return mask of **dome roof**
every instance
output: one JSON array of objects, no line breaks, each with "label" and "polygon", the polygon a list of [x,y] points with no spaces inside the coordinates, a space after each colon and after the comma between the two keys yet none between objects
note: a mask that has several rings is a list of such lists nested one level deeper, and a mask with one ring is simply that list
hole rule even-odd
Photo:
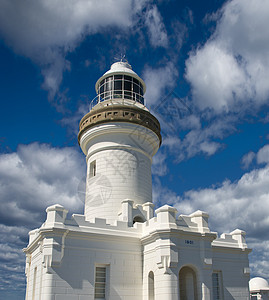
[{"label": "dome roof", "polygon": [[252,278],[249,282],[249,287],[250,291],[265,290],[269,290],[269,285],[267,281],[263,278],[259,277],[254,277],[256,278]]},{"label": "dome roof", "polygon": [[129,73],[133,75],[137,75],[132,69],[131,65],[126,62],[120,61],[118,62],[116,62],[111,65],[110,70],[109,70],[103,75],[107,75],[111,73]]}]

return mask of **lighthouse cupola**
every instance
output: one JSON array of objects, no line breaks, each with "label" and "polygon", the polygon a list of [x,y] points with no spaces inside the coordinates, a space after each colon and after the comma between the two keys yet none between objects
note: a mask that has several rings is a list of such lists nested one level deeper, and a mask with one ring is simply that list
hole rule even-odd
[{"label": "lighthouse cupola", "polygon": [[[145,83],[132,69],[131,65],[126,62],[120,61],[111,65],[111,67],[96,83],[95,87],[97,95],[92,101],[90,105],[90,110],[94,108],[98,108],[101,106],[112,104],[116,104],[135,105],[141,108],[145,108],[145,104],[144,95],[146,91],[146,87]],[[96,107],[94,106],[99,105]]]},{"label": "lighthouse cupola", "polygon": [[160,125],[158,121],[148,110],[145,106],[144,96],[146,89],[144,81],[135,73],[127,62],[120,61],[113,64],[110,69],[97,81],[95,86],[97,95],[91,103],[90,110],[81,120],[79,127],[78,141],[82,150],[86,156],[87,164],[87,175],[85,205],[85,213],[86,219],[91,221],[95,218],[106,218],[107,222],[111,223],[118,219],[122,203],[127,200],[133,201],[134,205],[152,202],[152,191],[151,168],[152,158],[158,150],[161,143]]},{"label": "lighthouse cupola", "polygon": [[97,82],[95,87],[97,94],[97,101],[99,102],[108,100],[119,99],[124,99],[128,104],[128,100],[135,102],[140,103],[144,105],[144,94],[146,90],[146,86],[144,82],[132,69],[130,65],[126,62],[121,61],[119,62],[113,63],[109,71],[106,72]]}]

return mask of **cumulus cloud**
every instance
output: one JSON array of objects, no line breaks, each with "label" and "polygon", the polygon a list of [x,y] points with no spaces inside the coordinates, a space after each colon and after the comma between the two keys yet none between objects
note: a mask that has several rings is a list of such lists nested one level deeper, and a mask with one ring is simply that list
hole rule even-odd
[{"label": "cumulus cloud", "polygon": [[[29,230],[24,227],[19,226],[6,226],[0,223],[0,286],[0,290],[5,290],[9,289],[13,291],[20,290],[25,290],[25,278],[24,274],[25,256],[21,249],[25,247],[27,235]],[[16,282],[16,284],[13,283]]]},{"label": "cumulus cloud", "polygon": [[193,96],[198,107],[202,110],[206,108],[211,108],[218,112],[225,110],[228,111],[235,105],[237,100],[248,96],[248,81],[245,72],[240,67],[236,59],[229,53],[217,45],[213,42],[209,42],[205,47],[200,49],[190,56],[186,63],[187,72],[186,77],[191,83],[193,87]]},{"label": "cumulus cloud", "polygon": [[196,104],[200,109],[213,109],[216,113],[235,111],[243,108],[248,108],[250,104],[254,107],[258,107],[268,99],[269,93],[269,87],[267,81],[269,74],[269,3],[265,0],[252,0],[247,2],[243,0],[233,0],[227,2],[215,17],[217,20],[217,26],[214,33],[204,46],[200,46],[195,51],[190,53],[190,57],[186,62],[186,78],[191,83],[193,96]]},{"label": "cumulus cloud", "polygon": [[243,229],[248,231],[251,236],[268,235],[267,231],[269,227],[268,213],[269,205],[269,166],[265,167],[266,168],[256,169],[243,175],[238,182],[224,181],[219,188],[210,188],[196,191],[192,190],[185,193],[183,201],[178,204],[179,210],[185,213],[189,213],[193,210],[201,209],[209,212],[212,216],[212,222],[217,230],[233,231],[232,229],[239,226]]},{"label": "cumulus cloud", "polygon": [[[179,97],[173,90],[175,86],[178,74],[178,71],[173,61],[170,61],[160,67],[156,68],[146,66],[143,73],[143,77],[147,86],[147,90],[145,96],[147,106],[160,122],[162,131],[164,147],[168,147],[169,151],[177,155],[177,162],[199,155],[211,156],[221,149],[225,146],[221,141],[228,135],[236,131],[235,125],[239,117],[231,114],[224,114],[216,118],[211,118],[211,114],[203,113],[195,106],[195,102],[187,97],[183,98]],[[235,80],[226,79],[233,84]]]},{"label": "cumulus cloud", "polygon": [[253,238],[248,238],[248,242],[249,246],[254,249],[250,255],[250,267],[252,271],[252,277],[256,277],[257,276],[268,279],[269,277],[269,245],[268,240],[258,239]]},{"label": "cumulus cloud", "polygon": [[[62,148],[54,148],[50,145],[34,143],[29,145],[19,145],[17,152],[0,155],[0,206],[1,204],[0,216],[0,289],[7,290],[8,287],[13,291],[25,292],[25,285],[24,266],[25,256],[21,250],[27,245],[28,239],[28,232],[36,227],[40,227],[41,223],[45,221],[45,208],[51,204],[60,203],[72,212],[82,213],[83,203],[83,196],[78,194],[81,183],[85,174],[85,163],[82,155],[75,149],[70,147]],[[9,299],[9,294],[5,296]]]},{"label": "cumulus cloud", "polygon": [[0,157],[0,177],[1,183],[0,192],[1,206],[0,219],[2,224],[9,226],[14,225],[25,225],[32,226],[43,220],[40,218],[46,207],[52,204],[59,203],[72,210],[81,210],[83,204],[77,196],[77,188],[80,181],[83,177],[84,163],[81,155],[74,148],[65,148],[59,149],[43,144],[34,143],[29,145],[22,145],[18,147],[18,151],[14,153],[2,154]]},{"label": "cumulus cloud", "polygon": [[8,1],[10,0],[2,0],[0,6],[0,35],[13,50],[19,54],[28,57],[41,67],[44,78],[43,87],[49,91],[50,97],[54,97],[57,92],[62,79],[63,71],[70,69],[70,64],[65,57],[68,53],[73,51],[86,35],[94,34],[104,29],[108,26],[116,26],[121,29],[128,28],[132,25],[133,17],[139,9],[143,8],[144,1],[139,1],[139,5],[131,0],[106,1],[102,0],[83,1],[85,0],[67,1],[62,0],[58,1],[48,0],[49,1],[33,0],[21,2],[20,0]]},{"label": "cumulus cloud", "polygon": [[[238,181],[234,182],[227,180],[217,187],[206,188],[204,189],[187,191],[182,197],[177,199],[173,194],[173,203],[180,213],[189,214],[199,209],[206,211],[210,214],[210,225],[211,229],[220,232],[230,232],[236,228],[242,229],[246,231],[248,240],[249,247],[254,248],[253,253],[253,259],[251,258],[252,275],[260,275],[269,277],[268,267],[269,255],[269,221],[268,217],[269,205],[269,164],[264,167],[256,169],[244,174]],[[167,200],[164,196],[163,203]],[[258,253],[263,253],[259,257]]]},{"label": "cumulus cloud", "polygon": [[269,203],[269,145],[265,145],[256,153],[250,152],[244,156],[246,164],[255,160],[260,164],[266,163],[265,167],[261,165],[251,171],[247,172],[237,181],[232,182],[227,179],[220,184],[206,188],[189,190],[180,196],[166,187],[162,186],[160,179],[154,177],[153,184],[153,195],[154,203],[158,206],[168,203],[178,209],[179,214],[189,214],[197,210],[202,210],[208,212],[210,216],[210,221],[209,223],[211,230],[216,231],[220,234],[224,232],[228,233],[237,228],[244,229],[247,233],[247,238],[248,246],[253,249],[250,259],[250,264],[252,272],[252,276],[260,276],[269,278],[268,264],[269,258],[269,217],[268,219]]},{"label": "cumulus cloud", "polygon": [[201,114],[197,108],[193,107],[192,103],[188,97],[182,98],[178,97],[175,92],[167,92],[168,87],[173,87],[173,67],[166,66],[168,70],[165,77],[163,72],[164,68],[155,70],[152,68],[146,69],[145,74],[146,80],[148,79],[150,89],[147,91],[146,98],[151,100],[146,102],[151,111],[158,119],[161,125],[162,141],[162,145],[166,150],[166,155],[172,154],[176,163],[186,160],[198,155],[203,155],[207,157],[211,156],[225,147],[223,139],[237,130],[235,125],[238,119],[237,116],[225,114],[216,118],[208,118],[206,114]]},{"label": "cumulus cloud", "polygon": [[[204,45],[199,45],[196,50],[191,52],[186,62],[185,77],[191,84],[192,98],[181,99],[177,101],[170,99],[166,102],[167,89],[172,89],[175,85],[175,79],[178,74],[172,64],[157,69],[146,67],[144,77],[149,88],[146,97],[161,122],[162,132],[165,137],[164,144],[177,155],[177,162],[199,155],[211,156],[225,147],[222,140],[229,135],[237,131],[236,125],[246,113],[253,113],[263,105],[269,97],[269,88],[265,81],[269,76],[269,43],[268,36],[269,5],[262,0],[255,1],[251,0],[249,4],[241,0],[233,0],[227,2],[218,12],[206,18],[216,21],[216,30]],[[255,157],[251,153],[242,159],[242,168],[247,168]],[[183,105],[177,106],[176,102],[187,103],[185,113],[182,109]],[[174,146],[169,148],[169,144],[165,144],[165,140],[174,141]]]}]

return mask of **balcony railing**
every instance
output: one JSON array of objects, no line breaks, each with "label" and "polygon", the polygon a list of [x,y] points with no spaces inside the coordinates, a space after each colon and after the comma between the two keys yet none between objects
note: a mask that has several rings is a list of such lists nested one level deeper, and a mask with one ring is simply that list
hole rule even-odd
[{"label": "balcony railing", "polygon": [[107,91],[99,94],[90,102],[90,110],[96,105],[104,101],[111,100],[111,104],[116,104],[117,102],[117,100],[122,100],[119,102],[123,103],[125,99],[126,100],[129,102],[132,101],[135,103],[139,103],[143,105],[144,105],[144,97],[139,94],[132,91],[115,90],[111,91]]}]

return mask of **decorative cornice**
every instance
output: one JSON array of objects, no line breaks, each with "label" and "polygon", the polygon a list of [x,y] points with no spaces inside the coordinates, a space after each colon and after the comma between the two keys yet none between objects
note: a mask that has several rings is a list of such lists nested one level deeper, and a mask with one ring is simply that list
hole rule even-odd
[{"label": "decorative cornice", "polygon": [[102,123],[115,122],[128,122],[138,124],[150,129],[158,136],[161,144],[162,140],[160,130],[160,124],[158,120],[149,112],[139,108],[135,107],[130,107],[122,105],[115,105],[103,107],[97,110],[93,110],[86,114],[81,120],[79,126],[78,141],[80,145],[80,140],[83,133],[93,126],[98,125]]}]

